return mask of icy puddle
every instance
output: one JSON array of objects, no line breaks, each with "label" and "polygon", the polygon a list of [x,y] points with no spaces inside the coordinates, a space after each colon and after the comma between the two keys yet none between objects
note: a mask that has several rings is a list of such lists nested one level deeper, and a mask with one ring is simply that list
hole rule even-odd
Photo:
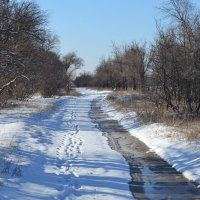
[{"label": "icy puddle", "polygon": [[[77,199],[85,199],[83,200],[95,199],[104,200],[133,199],[128,183],[131,179],[129,173],[129,166],[121,154],[111,149],[106,138],[91,120],[89,116],[89,113],[92,100],[103,94],[99,92],[90,92],[86,90],[82,90],[83,96],[79,97],[66,97],[51,99],[55,105],[52,110],[35,114],[31,112],[29,107],[29,112],[25,112],[26,108],[23,108],[23,114],[20,109],[12,113],[6,112],[0,114],[1,121],[0,124],[0,150],[1,154],[0,165],[0,199],[19,200],[54,199],[64,200]],[[39,106],[42,102],[40,98],[34,100],[34,104]]]}]

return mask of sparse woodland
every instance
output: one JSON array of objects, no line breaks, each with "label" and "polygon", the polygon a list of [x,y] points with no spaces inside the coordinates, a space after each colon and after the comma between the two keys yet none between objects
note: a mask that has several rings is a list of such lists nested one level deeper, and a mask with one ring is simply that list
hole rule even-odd
[{"label": "sparse woodland", "polygon": [[[91,81],[91,77],[89,77],[88,85],[90,86],[105,87],[125,90],[131,88],[134,90],[139,90],[147,94],[150,99],[154,102],[157,107],[163,104],[174,112],[181,115],[197,115],[200,110],[200,19],[199,12],[191,2],[190,0],[170,0],[159,8],[166,20],[162,24],[157,22],[157,33],[155,41],[151,44],[135,42],[120,47],[113,44],[113,51],[110,57],[106,59],[102,59],[93,76],[93,81]],[[81,86],[81,79],[84,86],[85,86],[84,78],[86,74],[81,74],[77,79],[78,85]]]},{"label": "sparse woodland", "polygon": [[28,1],[2,0],[0,2],[0,105],[4,106],[8,99],[18,99],[22,100],[36,92],[40,92],[43,96],[49,96],[57,94],[61,88],[68,89],[70,88],[72,71],[82,65],[83,61],[73,52],[68,54],[63,58],[57,53],[56,49],[58,41],[58,38],[47,29],[47,17],[37,4],[32,1]]},{"label": "sparse woodland", "polygon": [[[84,73],[75,79],[76,86],[95,86],[103,88],[121,89],[126,90],[130,88],[134,90],[139,90],[147,94],[157,107],[163,104],[178,114],[198,114],[200,110],[200,19],[199,12],[191,2],[190,0],[169,0],[169,2],[159,8],[166,20],[162,24],[157,22],[157,33],[155,41],[151,44],[146,42],[140,43],[136,41],[122,46],[118,46],[113,42],[113,50],[110,56],[102,59],[96,69],[95,74]],[[0,5],[0,105],[4,106],[8,99],[18,99],[22,100],[38,91],[44,96],[51,96],[59,93],[60,89],[70,90],[73,77],[73,72],[83,65],[83,60],[77,56],[75,52],[70,52],[62,57],[57,53],[57,49],[58,38],[47,29],[47,17],[37,4],[31,1],[0,0]]]}]

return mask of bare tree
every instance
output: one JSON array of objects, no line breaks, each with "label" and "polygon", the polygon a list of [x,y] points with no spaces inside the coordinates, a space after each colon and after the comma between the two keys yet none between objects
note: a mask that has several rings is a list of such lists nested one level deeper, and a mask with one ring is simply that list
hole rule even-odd
[{"label": "bare tree", "polygon": [[[47,73],[45,63],[52,69],[52,65],[48,63],[50,60],[57,66],[59,72],[60,66],[64,69],[63,64],[55,64],[55,60],[58,63],[60,58],[56,57],[53,53],[50,53],[55,47],[58,40],[54,35],[50,34],[46,27],[47,19],[45,14],[36,3],[29,1],[1,0],[0,3],[0,105],[4,104],[9,98],[14,98],[23,99],[40,88],[39,83],[48,75],[54,77],[53,75],[58,74],[51,70]],[[58,79],[63,80],[60,73]]]},{"label": "bare tree", "polygon": [[32,2],[27,2],[5,1],[1,1],[0,14],[1,12],[0,21],[0,64],[1,80],[0,78],[1,95],[9,92],[10,96],[13,96],[12,92],[15,86],[22,80],[23,83],[32,79],[29,77],[27,72],[30,71],[30,66],[29,62],[31,58],[32,53],[40,46],[40,42],[43,36],[44,26],[46,19],[36,4]]},{"label": "bare tree", "polygon": [[137,89],[137,83],[140,87],[140,88],[143,92],[145,91],[146,83],[146,77],[145,77],[150,67],[151,61],[151,52],[148,52],[146,43],[140,44],[136,42],[133,42],[133,43],[127,46],[125,46],[124,58],[124,62],[128,67],[129,68],[128,73],[130,77],[130,80],[134,89]]},{"label": "bare tree", "polygon": [[78,87],[86,87],[90,86],[90,87],[94,86],[94,77],[91,73],[85,72],[81,74],[77,77],[76,78],[74,81],[75,85]]},{"label": "bare tree", "polygon": [[159,37],[155,46],[154,51],[155,52],[154,59],[154,63],[153,67],[155,79],[157,82],[157,91],[161,98],[164,99],[168,106],[172,108],[175,112],[180,113],[198,113],[200,109],[200,66],[199,62],[200,50],[200,22],[198,13],[192,3],[188,0],[170,0],[168,4],[164,5],[161,9],[170,20],[171,18],[171,24],[164,30],[159,29]]},{"label": "bare tree", "polygon": [[121,47],[114,44],[113,45],[113,52],[112,56],[107,59],[102,59],[96,71],[96,78],[103,84],[98,84],[107,87],[127,89],[131,87],[134,89],[140,89],[144,92],[145,91],[146,83],[146,75],[150,66],[150,65],[152,58],[151,54],[147,50],[146,44],[141,44],[134,42],[129,45],[125,45]]},{"label": "bare tree", "polygon": [[75,52],[71,52],[67,54],[63,57],[63,64],[65,68],[66,72],[68,78],[67,85],[68,90],[70,90],[71,82],[72,84],[73,73],[77,70],[82,66],[84,65],[84,62],[82,58],[78,57],[76,53]]}]

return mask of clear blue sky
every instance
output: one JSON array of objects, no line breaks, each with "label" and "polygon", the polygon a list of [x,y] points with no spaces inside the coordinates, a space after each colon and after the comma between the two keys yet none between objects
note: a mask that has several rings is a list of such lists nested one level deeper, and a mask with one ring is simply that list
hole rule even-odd
[{"label": "clear blue sky", "polygon": [[[111,45],[113,40],[117,44],[128,43],[135,40],[138,41],[153,41],[156,33],[155,26],[155,19],[161,18],[161,13],[156,7],[167,1],[165,0],[35,0],[41,7],[41,9],[47,11],[49,18],[49,28],[58,35],[60,40],[60,49],[62,54],[65,54],[70,51],[76,51],[78,55],[85,60],[85,65],[82,70],[89,71],[93,71],[99,62],[100,58],[108,56],[112,50]],[[197,4],[199,0],[194,0]]]}]

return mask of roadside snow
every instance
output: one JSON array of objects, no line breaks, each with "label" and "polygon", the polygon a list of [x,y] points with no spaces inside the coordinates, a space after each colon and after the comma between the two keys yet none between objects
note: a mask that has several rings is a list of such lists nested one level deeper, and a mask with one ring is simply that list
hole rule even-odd
[{"label": "roadside snow", "polygon": [[[1,110],[0,116],[0,199],[28,200],[45,199],[78,199],[82,200],[99,199],[99,200],[106,199],[112,200],[119,199],[124,200],[133,199],[128,184],[130,180],[129,167],[124,158],[118,153],[112,150],[109,146],[107,140],[91,121],[89,117],[90,105],[92,100],[102,95],[104,96],[109,92],[97,92],[81,89],[79,90],[84,96],[79,97],[67,97],[43,99],[44,98],[32,98],[26,103],[12,109]],[[39,112],[45,110],[45,112]]]},{"label": "roadside snow", "polygon": [[191,142],[186,141],[182,139],[178,133],[174,129],[160,124],[156,124],[146,125],[140,126],[137,122],[137,118],[136,114],[132,112],[128,112],[127,110],[123,111],[119,111],[112,107],[107,100],[103,99],[102,102],[102,108],[110,117],[115,119],[119,121],[122,126],[127,130],[134,136],[138,138],[146,144],[150,149],[150,150],[155,152],[175,168],[182,173],[187,178],[192,181],[194,181],[200,184],[200,139],[197,139]]}]

